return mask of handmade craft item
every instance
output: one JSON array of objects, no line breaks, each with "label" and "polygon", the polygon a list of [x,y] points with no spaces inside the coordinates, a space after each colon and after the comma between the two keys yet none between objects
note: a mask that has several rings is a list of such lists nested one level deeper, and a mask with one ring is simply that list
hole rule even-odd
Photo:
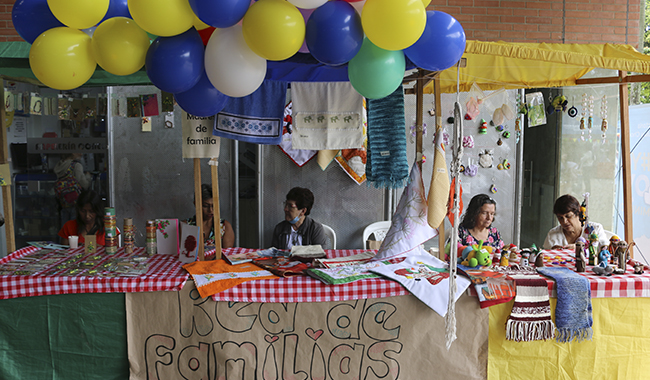
[{"label": "handmade craft item", "polygon": [[555,337],[555,326],[551,318],[548,285],[547,281],[542,277],[531,267],[513,265],[509,267],[493,267],[493,269],[505,274],[514,279],[516,287],[516,293],[511,313],[506,324],[506,339],[519,342],[523,341],[546,340]]},{"label": "handmade craft item", "polygon": [[259,267],[251,263],[247,263],[236,265],[231,265],[220,259],[221,260],[194,261],[183,265],[183,268],[188,271],[192,277],[199,293],[202,298],[207,297],[245,282],[253,280],[275,279],[279,278],[270,272]]},{"label": "handmade craft item", "polygon": [[147,220],[145,229],[146,233],[146,241],[145,239],[146,244],[145,249],[146,247],[146,253],[150,255],[152,254],[156,254],[157,252],[156,229],[156,225],[155,220]]},{"label": "handmade craft item", "polygon": [[589,114],[588,119],[588,139],[590,142],[592,137],[591,135],[593,123],[594,102],[594,96],[590,94],[588,101],[588,110]]},{"label": "handmade craft item", "polygon": [[581,107],[582,105],[581,112],[580,126],[581,134],[581,140],[584,141],[585,139],[585,133],[586,127],[585,122],[585,116],[587,115],[588,105],[588,96],[587,92],[582,94],[582,98]]},{"label": "handmade craft item", "polygon": [[110,254],[114,254],[117,252],[118,244],[116,221],[115,209],[111,207],[106,207],[104,210],[104,218],[105,240],[105,253]]},{"label": "handmade craft item", "polygon": [[593,265],[591,266],[597,265],[599,239],[597,234],[593,233],[592,232],[589,236],[589,249],[588,247],[589,256],[588,261],[589,259],[589,265]]},{"label": "handmade craft item", "polygon": [[545,267],[536,269],[538,272],[555,280],[557,293],[557,300],[555,312],[555,322],[558,332],[556,339],[558,342],[567,343],[574,341],[580,342],[592,338],[593,332],[592,328],[593,322],[592,317],[591,290],[589,282],[587,278],[577,274],[565,267]]},{"label": "handmade craft item", "polygon": [[502,273],[484,268],[469,268],[462,265],[458,267],[461,272],[470,279],[476,291],[481,308],[485,308],[491,306],[507,302],[513,299],[515,295],[515,285],[514,280]]},{"label": "handmade craft item", "polygon": [[487,134],[487,122],[483,119],[481,119],[479,126],[478,133],[481,134]]},{"label": "handmade craft item", "polygon": [[576,267],[576,271],[580,273],[585,272],[586,266],[586,259],[584,253],[585,242],[586,242],[584,238],[580,237],[576,240],[575,245],[576,249],[575,253]]},{"label": "handmade craft item", "polygon": [[158,254],[174,255],[174,256],[178,255],[179,249],[179,227],[178,219],[156,219],[156,250]]},{"label": "handmade craft item", "polygon": [[606,140],[606,132],[608,127],[607,116],[608,112],[607,99],[607,95],[603,95],[601,102],[601,115],[600,115],[602,120],[601,125],[602,139],[602,143],[605,144]]},{"label": "handmade craft item", "polygon": [[618,268],[615,269],[614,273],[618,274],[622,274],[626,273],[627,257],[626,258],[628,246],[626,241],[620,240],[617,246],[616,252],[617,262]]},{"label": "handmade craft item", "polygon": [[125,253],[132,254],[135,247],[135,233],[133,223],[133,218],[124,218],[123,229],[123,245]]},{"label": "handmade craft item", "polygon": [[493,150],[491,149],[485,149],[485,150],[479,153],[479,165],[484,168],[491,168],[493,163]]}]

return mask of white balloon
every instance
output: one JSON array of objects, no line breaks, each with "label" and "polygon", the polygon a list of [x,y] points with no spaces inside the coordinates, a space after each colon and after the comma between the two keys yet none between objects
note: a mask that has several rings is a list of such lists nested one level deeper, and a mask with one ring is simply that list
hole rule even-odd
[{"label": "white balloon", "polygon": [[349,4],[353,6],[359,15],[363,14],[362,13],[363,6],[365,5],[366,1],[367,0],[361,0],[363,1],[352,2]]},{"label": "white balloon", "polygon": [[287,0],[288,2],[292,4],[298,8],[307,9],[314,9],[319,7],[327,2],[329,0]]},{"label": "white balloon", "polygon": [[246,43],[243,34],[241,25],[236,25],[223,29],[217,28],[211,36],[205,50],[205,67],[208,78],[215,88],[222,93],[231,97],[242,97],[253,93],[262,83],[266,75],[267,61],[253,52]]}]

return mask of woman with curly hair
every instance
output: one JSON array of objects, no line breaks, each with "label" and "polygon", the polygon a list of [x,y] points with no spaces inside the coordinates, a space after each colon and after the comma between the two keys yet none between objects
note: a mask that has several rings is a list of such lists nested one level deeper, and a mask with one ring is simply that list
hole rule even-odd
[{"label": "woman with curly hair", "polygon": [[467,246],[476,244],[480,241],[483,241],[483,245],[491,246],[497,249],[503,249],[504,243],[496,227],[492,227],[496,211],[496,201],[485,194],[478,194],[472,198],[460,223],[459,230],[459,246]]}]

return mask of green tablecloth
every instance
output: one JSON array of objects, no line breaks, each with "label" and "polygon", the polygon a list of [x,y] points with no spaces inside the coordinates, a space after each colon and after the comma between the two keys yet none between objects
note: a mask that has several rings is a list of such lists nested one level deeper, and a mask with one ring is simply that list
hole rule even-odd
[{"label": "green tablecloth", "polygon": [[120,293],[43,296],[0,300],[0,379],[6,380],[47,379],[65,380],[70,379],[116,379],[123,380],[129,378],[129,366],[127,352],[125,303],[125,295]]}]

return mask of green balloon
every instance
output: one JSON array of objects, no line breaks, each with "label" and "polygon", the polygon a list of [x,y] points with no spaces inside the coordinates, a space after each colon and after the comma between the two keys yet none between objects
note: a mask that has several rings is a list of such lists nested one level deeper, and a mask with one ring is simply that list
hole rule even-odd
[{"label": "green balloon", "polygon": [[405,57],[401,50],[395,51],[391,51],[380,48],[375,45],[366,37],[363,42],[360,51],[348,62],[348,76],[351,83],[355,90],[365,97],[371,99],[377,99],[385,97],[393,93],[399,86],[402,82],[405,71]]}]

